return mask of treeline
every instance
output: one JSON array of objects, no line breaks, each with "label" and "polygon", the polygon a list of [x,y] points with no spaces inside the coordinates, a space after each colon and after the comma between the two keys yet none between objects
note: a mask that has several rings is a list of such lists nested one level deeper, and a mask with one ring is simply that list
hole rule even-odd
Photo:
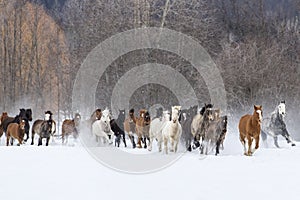
[{"label": "treeline", "polygon": [[[287,103],[290,123],[296,124],[300,102],[300,30],[299,17],[300,3],[296,0],[255,0],[251,1],[241,0],[181,0],[177,1],[169,0],[132,0],[94,1],[86,0],[46,1],[41,0],[27,1],[23,0],[13,1],[3,0],[1,4],[1,30],[0,53],[1,65],[0,106],[3,110],[14,109],[25,102],[37,110],[49,109],[71,111],[71,98],[72,86],[78,69],[87,55],[96,45],[115,34],[135,28],[148,27],[162,27],[172,29],[188,35],[196,39],[210,54],[216,63],[222,74],[227,94],[228,112],[233,115],[243,112],[250,112],[253,103],[264,104],[265,113],[271,112],[280,100],[285,99]],[[99,81],[96,98],[96,103],[98,107],[110,106],[110,98],[113,87],[122,76],[133,67],[152,62],[169,65],[185,76],[194,87],[200,104],[210,101],[208,91],[202,77],[188,62],[177,55],[159,50],[145,49],[134,51],[122,56],[113,62]],[[130,102],[134,106],[141,106],[164,102],[166,107],[173,97],[169,90],[158,85],[148,85],[138,89]]]}]

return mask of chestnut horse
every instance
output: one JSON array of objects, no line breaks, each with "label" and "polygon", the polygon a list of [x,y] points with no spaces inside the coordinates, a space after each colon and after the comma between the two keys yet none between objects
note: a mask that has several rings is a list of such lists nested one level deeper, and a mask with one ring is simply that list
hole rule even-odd
[{"label": "chestnut horse", "polygon": [[138,136],[138,140],[137,142],[138,148],[142,148],[142,146],[141,142],[145,143],[144,144],[144,148],[147,148],[147,139],[150,143],[149,129],[150,131],[150,124],[151,120],[150,115],[148,111],[144,109],[142,109],[141,108],[139,117],[136,122],[136,131]]},{"label": "chestnut horse", "polygon": [[135,148],[136,146],[136,144],[134,138],[134,134],[136,134],[136,118],[134,114],[134,109],[130,109],[129,112],[129,114],[127,118],[125,119],[124,124],[124,131],[127,133],[132,144],[132,147]]},{"label": "chestnut horse", "polygon": [[22,144],[23,144],[23,140],[25,132],[25,120],[20,120],[20,123],[10,123],[7,128],[7,132],[6,145],[9,146],[9,139],[12,146],[13,145],[13,141],[14,139],[18,140],[19,143],[17,144],[18,146]]},{"label": "chestnut horse", "polygon": [[4,131],[3,126],[3,121],[7,119],[8,117],[8,116],[7,112],[3,112],[0,119],[0,139],[2,136]]},{"label": "chestnut horse", "polygon": [[76,139],[78,137],[79,131],[79,126],[81,118],[81,117],[79,113],[76,113],[74,119],[67,119],[63,121],[62,128],[62,144],[64,144],[65,140],[65,136],[66,138],[66,144],[68,141],[68,136],[71,135]]},{"label": "chestnut horse", "polygon": [[[259,149],[259,142],[261,129],[262,115],[262,106],[260,105],[254,105],[254,112],[252,116],[248,114],[241,117],[238,128],[239,128],[240,136],[240,140],[244,147],[244,155],[248,156],[252,156],[255,150]],[[253,149],[252,147],[252,143],[255,143],[255,148]]]}]

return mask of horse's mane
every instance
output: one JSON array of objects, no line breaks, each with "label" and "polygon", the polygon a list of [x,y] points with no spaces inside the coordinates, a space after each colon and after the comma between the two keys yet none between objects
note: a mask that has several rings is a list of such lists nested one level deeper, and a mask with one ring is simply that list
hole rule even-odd
[{"label": "horse's mane", "polygon": [[207,108],[213,108],[213,104],[212,104],[208,103],[210,104],[205,104],[205,106],[201,108],[200,113],[201,115],[205,115],[204,114]]}]

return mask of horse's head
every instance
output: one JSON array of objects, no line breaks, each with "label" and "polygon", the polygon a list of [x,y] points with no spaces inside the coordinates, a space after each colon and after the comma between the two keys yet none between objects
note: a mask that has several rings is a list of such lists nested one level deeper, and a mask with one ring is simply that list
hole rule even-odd
[{"label": "horse's head", "polygon": [[262,106],[260,105],[254,105],[254,112],[253,117],[254,115],[257,120],[258,120],[259,124],[261,124],[262,120],[262,114],[263,114],[262,110]]},{"label": "horse's head", "polygon": [[100,120],[106,124],[110,124],[111,116],[111,115],[108,109],[106,108],[107,109],[103,110],[102,115]]},{"label": "horse's head", "polygon": [[7,112],[3,112],[1,116],[0,122],[0,126],[2,122],[7,118],[8,118],[8,116]]},{"label": "horse's head", "polygon": [[173,122],[174,123],[175,123],[179,120],[179,116],[181,113],[181,106],[172,106],[172,112],[171,116],[173,116],[171,118]]},{"label": "horse's head", "polygon": [[170,121],[171,120],[171,116],[169,111],[163,111],[162,118],[164,121]]},{"label": "horse's head", "polygon": [[92,119],[90,120],[94,120],[93,121],[101,119],[102,115],[102,113],[101,109],[96,109],[92,114],[90,118]]},{"label": "horse's head", "polygon": [[[25,114],[26,119],[29,119],[27,120],[32,121],[32,110],[30,109],[26,109]],[[51,113],[51,112],[50,111],[50,113]]]},{"label": "horse's head", "polygon": [[212,109],[213,108],[213,104],[208,103],[210,104],[205,104],[205,106],[201,108],[200,113],[201,115],[205,115],[204,114],[207,109]]},{"label": "horse's head", "polygon": [[22,130],[25,130],[25,120],[21,120],[19,124],[19,128]]},{"label": "horse's head", "polygon": [[286,110],[285,101],[281,101],[277,107],[277,110],[279,114],[283,117],[285,117],[286,113]]},{"label": "horse's head", "polygon": [[150,114],[147,110],[144,115],[144,124],[146,125],[150,125],[151,117],[150,118]]},{"label": "horse's head", "polygon": [[45,113],[44,120],[49,121],[47,120],[52,120],[52,115],[54,114],[50,111],[46,111]]},{"label": "horse's head", "polygon": [[81,120],[81,115],[79,113],[75,113],[74,120],[75,126],[78,127]]}]

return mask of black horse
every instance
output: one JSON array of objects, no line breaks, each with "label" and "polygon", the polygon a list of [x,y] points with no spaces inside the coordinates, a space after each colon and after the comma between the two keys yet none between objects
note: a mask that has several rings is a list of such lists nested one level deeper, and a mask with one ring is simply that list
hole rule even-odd
[{"label": "black horse", "polygon": [[198,106],[193,106],[188,109],[182,110],[180,116],[180,122],[182,125],[182,134],[181,141],[185,146],[188,152],[192,150],[191,145],[191,144],[193,140],[193,136],[191,132],[191,126],[193,118],[197,113],[198,107]]},{"label": "black horse", "polygon": [[119,114],[117,119],[111,119],[110,122],[111,129],[114,133],[115,137],[115,146],[119,147],[120,146],[121,138],[123,139],[124,146],[127,147],[126,141],[125,138],[124,126],[125,116],[125,110],[123,109],[124,110],[119,110]]},{"label": "black horse", "polygon": [[26,111],[24,108],[20,109],[20,113],[16,116],[13,118],[14,117],[9,117],[5,119],[2,123],[3,131],[6,133],[8,125],[11,123],[20,123],[20,120],[24,120],[25,122],[25,133],[27,137],[23,140],[26,142],[27,141],[29,137],[29,133],[30,127],[29,121],[32,121],[32,110],[30,109],[26,109]]},{"label": "black horse", "polygon": [[48,146],[51,134],[52,134],[52,125],[53,121],[52,118],[52,114],[50,111],[46,111],[44,120],[39,119],[34,122],[32,128],[32,140],[31,145],[35,144],[34,143],[34,138],[35,134],[38,134],[39,136],[38,146],[42,145],[42,139],[45,138],[46,138],[46,146]]}]

